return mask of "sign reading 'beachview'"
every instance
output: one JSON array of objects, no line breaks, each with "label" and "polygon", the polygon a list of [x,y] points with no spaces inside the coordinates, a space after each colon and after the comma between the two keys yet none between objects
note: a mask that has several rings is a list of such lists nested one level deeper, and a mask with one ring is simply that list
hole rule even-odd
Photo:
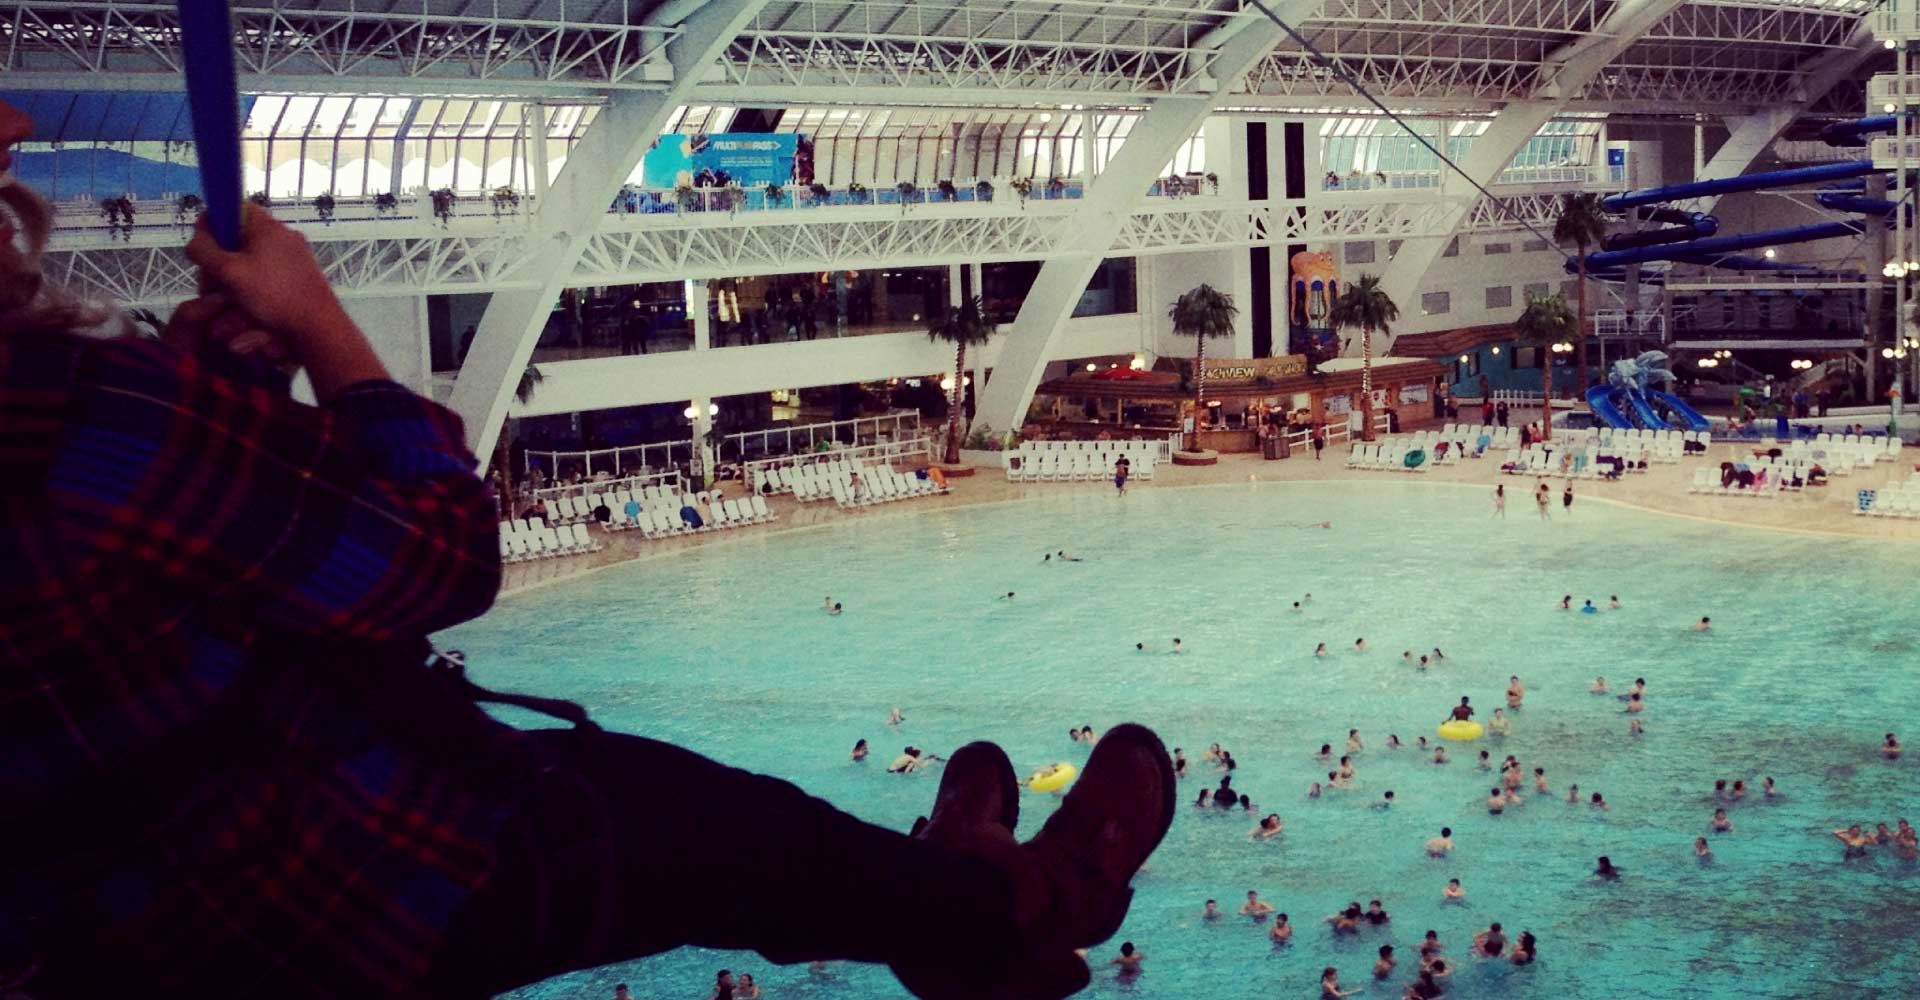
[{"label": "sign reading 'beachview'", "polygon": [[1252,359],[1207,359],[1203,362],[1202,369],[1208,382],[1250,382],[1261,378],[1274,379],[1306,373],[1306,355],[1294,354],[1282,356]]}]

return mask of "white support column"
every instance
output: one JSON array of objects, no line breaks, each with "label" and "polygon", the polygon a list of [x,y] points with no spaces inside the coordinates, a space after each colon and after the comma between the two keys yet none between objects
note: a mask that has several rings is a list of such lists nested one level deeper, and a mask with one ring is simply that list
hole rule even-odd
[{"label": "white support column", "polygon": [[538,261],[538,287],[494,292],[456,382],[450,405],[464,420],[468,442],[485,467],[518,377],[529,361],[548,312],[570,280],[578,262],[612,200],[678,105],[685,103],[714,61],[767,0],[710,0],[685,19],[681,33],[666,47],[673,80],[664,90],[618,90],[571,154],[532,218],[529,255]]},{"label": "white support column", "polygon": [[693,445],[693,462],[694,482],[693,487],[696,491],[706,489],[710,482],[715,456],[706,438],[712,429],[713,416],[711,412],[712,403],[710,397],[696,397],[689,402],[692,413],[690,434]]},{"label": "white support column", "polygon": [[[1542,73],[1545,82],[1534,99],[1503,106],[1486,132],[1475,139],[1459,162],[1462,171],[1480,185],[1490,184],[1540,128],[1566,107],[1599,72],[1686,0],[1626,0],[1614,6],[1592,35],[1563,47],[1545,60]],[[1408,239],[1382,281],[1385,292],[1404,308],[1408,307],[1433,263],[1438,260],[1453,236]],[[1450,171],[1443,180],[1442,193],[1451,201],[1449,229],[1457,231],[1479,196],[1472,183]],[[1393,345],[1391,337],[1375,344],[1376,353],[1386,353]]]},{"label": "white support column", "polygon": [[708,282],[703,279],[685,281],[685,302],[687,313],[692,325],[693,337],[693,351],[705,351],[711,348],[711,321]]},{"label": "white support column", "polygon": [[[1074,212],[1073,228],[1086,252],[1045,261],[1013,324],[991,378],[979,394],[973,426],[1001,432],[1020,427],[1059,332],[1122,226],[1183,141],[1195,132],[1227,96],[1236,82],[1284,36],[1279,28],[1265,19],[1238,18],[1228,23],[1216,48],[1205,39],[1195,52],[1210,51],[1210,57],[1195,59],[1194,75],[1211,80],[1209,92],[1157,98],[1134,125],[1123,144],[1091,184]],[[1294,25],[1318,11],[1322,0],[1283,0],[1273,5],[1277,15]]]},{"label": "white support column", "polygon": [[536,202],[543,198],[548,188],[550,168],[547,149],[548,135],[546,128],[546,106],[540,102],[528,99],[522,106],[522,111],[528,145],[526,161],[529,175],[529,190]]},{"label": "white support column", "polygon": [[1082,163],[1081,178],[1084,187],[1090,187],[1098,171],[1096,167],[1098,114],[1094,111],[1090,110],[1081,113],[1082,125],[1081,131],[1082,153]]}]

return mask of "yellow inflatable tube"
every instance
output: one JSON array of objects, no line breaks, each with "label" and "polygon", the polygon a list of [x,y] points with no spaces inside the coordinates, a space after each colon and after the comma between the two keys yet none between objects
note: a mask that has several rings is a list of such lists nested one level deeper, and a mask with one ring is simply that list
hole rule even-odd
[{"label": "yellow inflatable tube", "polygon": [[1073,764],[1062,762],[1041,769],[1032,774],[1026,784],[1028,790],[1040,793],[1049,793],[1061,790],[1073,781],[1077,774],[1077,769]]},{"label": "yellow inflatable tube", "polygon": [[1438,734],[1441,738],[1453,741],[1471,741],[1480,737],[1483,733],[1483,727],[1480,723],[1467,720],[1452,720],[1442,724],[1438,728]]}]

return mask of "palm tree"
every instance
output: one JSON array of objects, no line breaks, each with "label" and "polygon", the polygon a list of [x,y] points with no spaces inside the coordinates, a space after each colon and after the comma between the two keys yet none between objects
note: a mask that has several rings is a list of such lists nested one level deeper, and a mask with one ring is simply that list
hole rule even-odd
[{"label": "palm tree", "polygon": [[1572,245],[1576,249],[1577,299],[1575,341],[1577,353],[1576,360],[1579,370],[1578,387],[1583,393],[1587,385],[1586,325],[1588,315],[1586,257],[1591,247],[1602,242],[1606,234],[1607,218],[1600,196],[1592,193],[1569,193],[1563,194],[1558,215],[1553,228],[1553,239],[1562,246]]},{"label": "palm tree", "polygon": [[1390,333],[1390,324],[1399,318],[1398,307],[1384,290],[1377,275],[1363,274],[1337,297],[1330,309],[1329,323],[1336,328],[1361,330],[1363,344],[1361,402],[1363,440],[1373,440],[1372,394],[1372,337],[1375,332]]},{"label": "palm tree", "polygon": [[[497,439],[494,467],[499,471],[502,486],[501,497],[503,517],[511,518],[516,507],[513,492],[513,479],[510,464],[509,419],[503,416],[502,427]],[[515,397],[522,404],[529,402],[536,389],[544,380],[543,373],[534,365],[530,364],[523,372],[515,390]]]},{"label": "palm tree", "polygon": [[1208,337],[1224,337],[1233,335],[1238,310],[1229,294],[1221,292],[1203,283],[1178,297],[1169,310],[1175,335],[1194,336],[1196,343],[1193,384],[1195,389],[1194,435],[1189,448],[1198,451],[1198,429],[1205,411],[1204,347]]},{"label": "palm tree", "polygon": [[954,345],[956,354],[949,414],[949,423],[943,461],[947,464],[956,464],[960,461],[966,378],[965,358],[968,345],[983,344],[997,334],[997,325],[988,317],[980,297],[976,296],[956,307],[950,307],[945,314],[936,316],[928,330],[929,339]]},{"label": "palm tree", "polygon": [[1577,321],[1559,294],[1544,296],[1529,296],[1526,306],[1514,325],[1517,342],[1534,347],[1541,362],[1543,399],[1542,440],[1550,440],[1552,385],[1552,347],[1570,337]]}]

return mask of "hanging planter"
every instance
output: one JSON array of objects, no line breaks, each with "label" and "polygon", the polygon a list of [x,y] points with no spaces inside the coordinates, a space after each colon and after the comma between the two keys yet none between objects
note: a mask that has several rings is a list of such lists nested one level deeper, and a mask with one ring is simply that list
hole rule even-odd
[{"label": "hanging planter", "polygon": [[1209,188],[1211,194],[1217,195],[1219,192],[1219,178],[1217,174],[1213,172],[1208,172],[1203,176]]},{"label": "hanging planter", "polygon": [[976,201],[991,202],[994,194],[995,188],[990,182],[983,180],[976,183],[974,188]]},{"label": "hanging planter", "polygon": [[1045,197],[1049,199],[1058,199],[1063,197],[1066,186],[1064,179],[1058,176],[1051,176],[1047,182],[1045,188]]},{"label": "hanging planter", "polygon": [[776,183],[767,183],[763,190],[768,207],[777,207],[785,197],[784,187]]},{"label": "hanging planter", "polygon": [[850,203],[861,204],[870,203],[870,190],[864,185],[854,181],[848,185],[847,191]]},{"label": "hanging planter", "polygon": [[247,200],[251,203],[263,209],[272,207],[272,198],[264,191],[257,191],[247,195]]},{"label": "hanging planter", "polygon": [[912,202],[917,192],[917,188],[912,182],[906,181],[896,183],[895,190],[901,202],[903,213]]},{"label": "hanging planter", "polygon": [[520,194],[509,186],[501,186],[491,191],[490,198],[494,216],[497,218],[503,214],[511,214],[518,210],[520,203]]},{"label": "hanging planter", "polygon": [[119,235],[126,241],[130,241],[132,228],[135,217],[135,207],[132,200],[125,196],[116,196],[103,200],[100,204],[100,211],[107,221],[110,235]]},{"label": "hanging planter", "polygon": [[1186,191],[1183,179],[1176,175],[1171,175],[1161,181],[1162,192],[1166,197],[1177,199],[1185,195]]},{"label": "hanging planter", "polygon": [[429,196],[435,218],[444,226],[448,224],[452,216],[457,197],[451,188],[441,188],[430,192]]},{"label": "hanging planter", "polygon": [[397,196],[389,192],[377,194],[374,199],[374,206],[378,216],[388,216],[397,213],[398,205]]},{"label": "hanging planter", "polygon": [[1033,185],[1031,178],[1017,177],[1010,182],[1012,188],[1018,197],[1020,205],[1023,209],[1031,195]]},{"label": "hanging planter", "polygon": [[682,213],[694,212],[697,208],[699,196],[690,184],[679,184],[674,188],[675,204],[678,211]]},{"label": "hanging planter", "polygon": [[324,192],[314,198],[311,204],[317,215],[323,224],[330,225],[333,220],[336,208],[336,199],[330,192]]},{"label": "hanging planter", "polygon": [[812,183],[807,188],[812,201],[816,205],[828,204],[832,194],[825,184],[817,183]]},{"label": "hanging planter", "polygon": [[746,202],[746,192],[739,184],[731,184],[721,190],[720,195],[722,205],[730,215],[737,212]]},{"label": "hanging planter", "polygon": [[191,223],[204,209],[204,201],[199,195],[191,194],[183,194],[178,197],[175,204],[176,221],[183,225]]}]

